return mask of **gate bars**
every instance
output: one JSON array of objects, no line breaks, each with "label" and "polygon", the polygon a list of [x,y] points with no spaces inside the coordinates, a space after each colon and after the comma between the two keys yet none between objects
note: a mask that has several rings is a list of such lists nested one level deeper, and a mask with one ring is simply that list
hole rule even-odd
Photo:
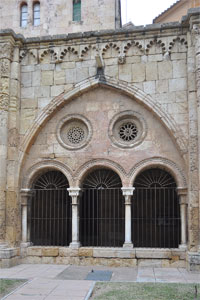
[{"label": "gate bars", "polygon": [[125,239],[125,215],[124,198],[122,194],[122,190],[119,188],[112,188],[108,189],[83,189],[83,193],[80,204],[80,241],[83,246],[112,247],[122,247]]},{"label": "gate bars", "polygon": [[[166,248],[177,248],[180,243],[181,232],[180,209],[176,188],[162,188],[155,187],[151,188],[136,188],[134,194],[131,206],[131,213],[132,241],[135,247]],[[80,200],[80,218],[79,222],[80,234],[80,241],[82,246],[111,247],[122,247],[125,240],[125,199],[120,188],[112,188],[108,189],[82,189],[82,196]],[[34,245],[47,246],[67,246],[70,244],[72,235],[72,211],[71,206],[72,202],[67,189],[34,189],[32,196],[31,206],[29,219],[31,227],[31,241]]]},{"label": "gate bars", "polygon": [[70,244],[71,238],[71,198],[68,193],[67,189],[34,189],[31,204],[30,222],[31,228],[31,241],[34,245],[47,246],[65,246]]},{"label": "gate bars", "polygon": [[155,187],[153,188],[136,188],[134,194],[134,201],[132,201],[132,239],[135,247],[165,248],[178,248],[180,241],[180,211],[176,188],[161,188]]}]

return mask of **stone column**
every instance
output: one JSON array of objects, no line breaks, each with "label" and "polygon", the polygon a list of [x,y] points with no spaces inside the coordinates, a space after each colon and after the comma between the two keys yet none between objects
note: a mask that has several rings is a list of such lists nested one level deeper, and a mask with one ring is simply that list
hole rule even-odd
[{"label": "stone column", "polygon": [[188,248],[187,247],[187,207],[188,203],[187,198],[187,189],[183,188],[177,188],[177,193],[179,197],[180,210],[181,224],[181,243],[179,247],[179,248],[184,249]]},{"label": "stone column", "polygon": [[80,247],[79,236],[79,197],[81,189],[79,188],[68,188],[69,195],[72,197],[72,242],[70,243],[70,247],[76,249]]},{"label": "stone column", "polygon": [[21,192],[21,211],[22,217],[21,215],[22,221],[22,244],[27,246],[30,245],[30,224],[29,219],[30,213],[31,199],[32,193],[30,189],[22,189]]},{"label": "stone column", "polygon": [[200,168],[200,20],[199,16],[193,16],[195,17],[191,17],[190,24],[192,28],[194,52],[194,59],[195,57],[194,64],[194,71],[196,76],[196,82],[193,82],[197,84],[196,85],[194,89],[194,92],[196,87],[196,92],[197,114],[197,152],[198,150],[197,158],[194,162],[195,165],[197,169],[197,176],[195,176],[195,178],[197,182],[195,185],[197,192],[196,191],[197,196],[197,200],[195,204],[197,213],[194,215],[193,213],[193,218],[195,223],[198,228],[198,238],[198,242],[199,252],[200,250],[200,174],[199,176]]},{"label": "stone column", "polygon": [[7,181],[6,183],[7,175],[7,155],[8,149],[7,151],[8,141],[8,116],[10,97],[10,72],[12,56],[12,40],[8,38],[2,37],[2,41],[0,38],[0,164],[1,168],[0,175],[0,244],[5,242],[5,237],[6,226],[5,221],[5,216],[6,208],[5,210],[6,202],[6,187]]},{"label": "stone column", "polygon": [[123,195],[125,198],[125,242],[123,246],[125,248],[133,248],[133,245],[131,235],[131,198],[135,189],[134,187],[123,187],[122,190]]}]

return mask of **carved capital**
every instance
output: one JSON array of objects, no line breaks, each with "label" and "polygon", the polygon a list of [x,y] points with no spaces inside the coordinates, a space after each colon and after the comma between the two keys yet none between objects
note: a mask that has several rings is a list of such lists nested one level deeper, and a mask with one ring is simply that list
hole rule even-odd
[{"label": "carved capital", "polygon": [[135,188],[133,187],[123,187],[121,189],[124,197],[125,196],[132,196],[134,192]]},{"label": "carved capital", "polygon": [[1,43],[0,46],[0,59],[2,59],[6,58],[10,60],[11,60],[13,52],[13,48],[11,44],[9,43]]},{"label": "carved capital", "polygon": [[179,204],[182,205],[187,205],[187,196],[188,192],[186,188],[178,187],[177,189],[177,193],[179,197]]},{"label": "carved capital", "polygon": [[29,206],[31,201],[32,193],[33,192],[29,189],[21,189],[21,205],[24,206]]}]

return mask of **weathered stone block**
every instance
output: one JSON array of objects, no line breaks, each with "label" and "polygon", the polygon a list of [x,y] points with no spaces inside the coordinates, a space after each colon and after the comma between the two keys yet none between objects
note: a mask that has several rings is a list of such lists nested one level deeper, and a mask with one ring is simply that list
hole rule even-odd
[{"label": "weathered stone block", "polygon": [[64,257],[72,257],[76,256],[75,257],[79,255],[79,251],[78,249],[66,248],[62,247],[64,248],[59,248],[59,256]]},{"label": "weathered stone block", "polygon": [[41,84],[44,86],[49,86],[53,85],[53,73],[54,75],[53,71],[42,71],[41,74]]},{"label": "weathered stone block", "polygon": [[42,247],[42,256],[48,257],[52,257],[50,256],[54,257],[58,256],[59,252],[59,248],[55,247]]},{"label": "weathered stone block", "polygon": [[135,82],[143,82],[145,80],[146,72],[145,64],[143,63],[139,63],[137,64],[133,64],[132,67],[132,81]]},{"label": "weathered stone block", "polygon": [[79,248],[78,250],[78,254],[79,256],[92,257],[93,255],[93,248]]},{"label": "weathered stone block", "polygon": [[173,75],[172,69],[173,71],[172,62],[168,61],[164,61],[162,62],[158,62],[158,69],[159,79],[168,79],[172,78],[172,73]]},{"label": "weathered stone block", "polygon": [[187,82],[186,78],[180,78],[178,79],[173,79],[169,80],[169,92],[178,91],[183,91],[187,90]]},{"label": "weathered stone block", "polygon": [[158,76],[158,71],[157,62],[150,62],[146,63],[146,80],[149,81],[157,80]]},{"label": "weathered stone block", "polygon": [[29,247],[27,250],[27,255],[30,256],[42,256],[42,247]]}]

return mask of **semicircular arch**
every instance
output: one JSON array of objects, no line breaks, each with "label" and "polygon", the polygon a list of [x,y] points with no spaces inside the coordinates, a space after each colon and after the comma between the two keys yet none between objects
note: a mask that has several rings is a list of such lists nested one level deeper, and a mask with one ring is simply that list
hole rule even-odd
[{"label": "semicircular arch", "polygon": [[84,180],[91,171],[92,173],[92,171],[100,168],[109,169],[115,172],[119,177],[123,185],[124,182],[126,182],[126,179],[127,175],[125,171],[122,166],[121,166],[117,163],[107,159],[94,159],[84,164],[79,168],[75,174],[75,180],[76,186],[81,186]]},{"label": "semicircular arch", "polygon": [[165,158],[156,157],[143,160],[137,164],[131,169],[130,174],[130,182],[131,186],[134,186],[134,183],[137,176],[144,171],[151,168],[160,168],[165,170],[171,174],[175,180],[177,184],[177,187],[186,188],[187,188],[187,181],[185,175],[183,171],[177,164],[172,161]]},{"label": "semicircular arch", "polygon": [[73,185],[73,181],[72,172],[67,166],[62,163],[58,161],[52,161],[46,160],[48,161],[39,162],[32,166],[26,173],[22,180],[21,184],[21,188],[24,189],[29,189],[31,188],[33,183],[36,179],[37,177],[41,175],[47,171],[52,171],[54,170],[62,172],[68,180],[69,186],[71,186]]}]

